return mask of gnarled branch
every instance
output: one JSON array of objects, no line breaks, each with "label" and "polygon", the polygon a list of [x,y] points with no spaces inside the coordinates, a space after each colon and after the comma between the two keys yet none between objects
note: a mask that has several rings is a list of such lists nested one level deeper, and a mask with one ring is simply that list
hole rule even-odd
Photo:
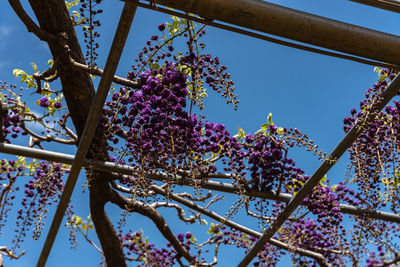
[{"label": "gnarled branch", "polygon": [[[178,196],[159,187],[154,185],[149,187],[156,192],[180,203],[207,216],[220,222],[230,227],[247,234],[257,238],[261,238],[262,234],[239,224],[232,221],[212,211],[206,209],[188,200]],[[326,267],[331,265],[326,262],[325,258],[322,254],[300,248],[296,248],[282,242],[276,239],[271,238],[269,243],[278,247],[285,250],[296,253],[300,255],[312,258],[316,260],[320,265]]]},{"label": "gnarled branch", "polygon": [[143,204],[137,201],[128,199],[114,191],[112,191],[112,196],[110,200],[113,203],[117,205],[122,209],[126,210],[130,212],[135,212],[143,215],[151,219],[159,230],[163,235],[172,245],[178,253],[184,257],[189,263],[194,264],[194,258],[184,247],[175,236],[164,219],[159,212],[152,207],[148,205]]},{"label": "gnarled branch", "polygon": [[28,15],[23,8],[19,0],[8,0],[9,4],[10,4],[14,11],[25,25],[26,26],[28,31],[31,32],[37,36],[40,40],[48,42],[55,42],[57,38],[56,37],[56,36],[40,28]]}]

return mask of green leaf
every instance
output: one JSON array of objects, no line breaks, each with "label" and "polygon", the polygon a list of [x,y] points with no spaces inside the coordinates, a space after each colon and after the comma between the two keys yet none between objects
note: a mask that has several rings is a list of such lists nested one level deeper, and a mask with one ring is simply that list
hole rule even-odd
[{"label": "green leaf", "polygon": [[157,69],[156,70],[160,69],[160,65],[155,62],[148,64],[151,66],[149,66],[151,70]]},{"label": "green leaf", "polygon": [[214,233],[214,229],[215,227],[214,223],[211,223],[211,224],[207,232],[209,234],[213,234]]},{"label": "green leaf", "polygon": [[23,74],[28,75],[22,70],[18,69],[14,69],[13,71],[13,75],[16,77],[20,76],[21,75],[25,75]]},{"label": "green leaf", "polygon": [[75,214],[72,218],[75,223],[75,226],[79,226],[83,223],[83,219],[80,217],[76,215]]},{"label": "green leaf", "polygon": [[264,132],[268,131],[270,125],[268,123],[264,123],[261,127],[261,130],[266,131]]},{"label": "green leaf", "polygon": [[39,71],[37,66],[33,61],[31,64],[33,69],[35,73],[39,73]]},{"label": "green leaf", "polygon": [[236,135],[234,135],[234,138],[238,139],[239,140],[240,140],[246,137],[246,134],[244,130],[240,127],[238,127],[238,131]]},{"label": "green leaf", "polygon": [[37,87],[36,83],[31,80],[29,80],[27,81],[28,87],[29,88],[33,87],[36,88]]},{"label": "green leaf", "polygon": [[54,114],[56,110],[54,107],[55,106],[49,106],[48,109],[50,115],[53,116],[54,116]]},{"label": "green leaf", "polygon": [[169,30],[169,34],[171,35],[175,35],[179,30],[180,32],[179,18],[175,20],[174,20],[172,24],[171,23],[171,28]]},{"label": "green leaf", "polygon": [[379,82],[381,82],[385,80],[387,78],[388,78],[387,74],[384,74],[379,77]]},{"label": "green leaf", "polygon": [[390,184],[390,180],[386,178],[382,178],[381,181],[383,183],[386,185],[389,185]]},{"label": "green leaf", "polygon": [[88,227],[86,227],[88,226],[84,223],[81,224],[81,229],[85,232],[86,232]]},{"label": "green leaf", "polygon": [[19,156],[17,161],[16,164],[20,166],[22,165],[23,167],[26,163],[26,158],[22,156]]},{"label": "green leaf", "polygon": [[67,9],[68,11],[71,7],[76,6],[77,6],[79,2],[79,0],[75,0],[70,2],[66,1],[65,2]]},{"label": "green leaf", "polygon": [[60,94],[59,95],[55,97],[55,102],[61,102],[61,101],[63,98],[63,94],[62,93]]},{"label": "green leaf", "polygon": [[272,119],[272,113],[269,113],[268,118],[267,116],[267,121],[270,126],[275,124],[273,122]]},{"label": "green leaf", "polygon": [[375,67],[374,70],[374,72],[377,72],[379,76],[381,74],[382,70],[380,67]]}]

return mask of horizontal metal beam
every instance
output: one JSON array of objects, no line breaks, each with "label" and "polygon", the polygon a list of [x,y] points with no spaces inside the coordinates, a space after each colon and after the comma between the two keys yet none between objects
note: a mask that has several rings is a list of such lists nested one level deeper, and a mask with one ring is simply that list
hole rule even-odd
[{"label": "horizontal metal beam", "polygon": [[220,23],[188,14],[189,13],[178,12],[172,9],[164,8],[159,6],[155,6],[151,4],[146,4],[138,2],[137,6],[163,13],[182,18],[225,30],[237,33],[269,42],[289,47],[323,55],[354,61],[359,63],[366,64],[372,66],[397,70],[400,70],[400,66],[367,59],[342,53],[331,51],[324,49],[313,47],[309,45],[305,45],[294,42],[286,41],[281,38],[277,38],[250,30],[247,30],[240,27],[231,26],[225,23]]},{"label": "horizontal metal beam", "polygon": [[351,1],[366,5],[372,6],[373,7],[382,9],[393,12],[400,13],[400,1],[396,0],[349,0]]},{"label": "horizontal metal beam", "polygon": [[[44,160],[57,162],[71,165],[74,159],[73,155],[38,149],[15,145],[0,143],[0,152],[3,153],[22,156]],[[400,223],[400,215],[395,214],[382,211],[377,211],[359,208],[351,205],[344,204],[340,204],[339,207],[342,213],[387,221],[391,222]],[[94,162],[85,160],[83,166],[86,167],[92,168],[99,171],[119,173],[120,174],[131,175],[137,173],[138,169],[130,166],[118,164],[110,162],[102,162],[98,161]],[[293,195],[281,193],[278,195],[272,192],[263,192],[256,190],[250,190],[243,193],[246,195],[252,197],[265,199],[284,202],[292,201]],[[238,194],[239,190],[238,186],[217,181],[209,180],[209,181],[199,184],[199,186],[205,189],[214,190],[234,194]],[[147,178],[158,181],[165,181],[169,177],[165,174],[161,173],[155,173]],[[183,179],[179,185],[190,186],[190,179]]]},{"label": "horizontal metal beam", "polygon": [[[399,36],[394,35],[335,20],[296,10],[259,0],[157,0],[155,3],[198,15],[203,18],[211,20],[216,20],[253,30],[333,50],[365,58],[392,64],[400,66],[400,40]],[[125,0],[123,1],[135,3],[138,0]]]}]

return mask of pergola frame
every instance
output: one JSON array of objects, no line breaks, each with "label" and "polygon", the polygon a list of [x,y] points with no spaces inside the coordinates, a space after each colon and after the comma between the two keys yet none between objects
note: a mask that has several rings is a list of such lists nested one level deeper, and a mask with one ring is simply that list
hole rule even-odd
[{"label": "pergola frame", "polygon": [[[185,12],[198,15],[203,19],[157,7],[157,11],[171,13],[217,27],[273,42],[313,52],[352,60],[366,64],[370,64],[399,69],[400,61],[400,38],[397,36],[325,18],[258,0],[157,0],[157,4],[172,7]],[[86,157],[112,81],[118,82],[119,77],[114,76],[120,58],[136,11],[137,6],[154,9],[152,5],[144,4],[134,0],[121,0],[125,3],[104,70],[96,70],[96,75],[100,75],[101,79],[89,113],[83,133],[75,156],[13,145],[0,143],[0,152],[72,164],[63,192],[38,261],[37,266],[45,266],[47,260],[81,169],[89,165]],[[295,196],[270,192],[251,191],[243,193],[249,196],[287,202],[287,205],[253,247],[237,266],[247,266],[279,229],[306,197],[357,138],[368,124],[372,122],[373,118],[361,118],[342,139],[328,157],[317,169]],[[400,223],[400,215],[385,212],[361,209],[350,205],[340,204],[340,211],[349,214]],[[400,89],[400,78],[398,74],[381,95],[380,101],[374,108],[374,112],[380,112]],[[127,174],[135,173],[136,168],[107,162],[91,162],[91,166],[97,170]],[[349,0],[400,13],[400,0]],[[237,189],[234,185],[210,180],[200,185],[204,188],[237,194]],[[270,34],[339,52],[333,52],[273,38],[253,31]],[[162,173],[157,173],[148,178],[155,180],[164,180],[166,175]],[[94,71],[83,66],[74,66],[84,71]],[[183,185],[189,185],[189,181],[185,184],[185,177],[180,177]],[[226,24],[227,23],[246,28],[236,28]],[[287,25],[297,26],[296,30],[292,30]],[[129,81],[119,81],[129,86]],[[213,22],[214,18],[224,24]],[[317,32],[319,39],[314,37]]]}]

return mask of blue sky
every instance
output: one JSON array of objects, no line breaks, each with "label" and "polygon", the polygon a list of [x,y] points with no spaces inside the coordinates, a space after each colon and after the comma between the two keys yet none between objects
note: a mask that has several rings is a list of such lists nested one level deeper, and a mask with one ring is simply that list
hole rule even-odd
[{"label": "blue sky", "polygon": [[[234,111],[232,107],[224,104],[224,100],[211,93],[205,104],[205,114],[209,120],[224,124],[234,133],[240,125],[246,132],[255,132],[266,120],[267,115],[271,112],[275,123],[283,127],[296,127],[304,132],[324,150],[329,153],[344,135],[342,128],[342,120],[363,98],[365,90],[376,81],[377,75],[370,66],[281,46],[223,30],[207,27],[206,43],[208,52],[219,56],[222,64],[226,64],[235,82],[240,102],[238,111]],[[30,63],[35,62],[41,70],[45,69],[50,56],[47,45],[28,32],[5,1],[0,2],[0,79],[19,85],[17,81],[12,75],[12,70],[16,68],[31,71]],[[398,15],[344,0],[331,1],[323,0],[292,0],[282,1],[276,0],[271,2],[331,18],[399,35],[400,31],[398,27]],[[125,76],[138,52],[153,33],[157,33],[157,25],[168,20],[168,16],[152,11],[139,8],[117,72],[121,76]],[[77,251],[69,250],[68,232],[63,230],[59,233],[48,262],[48,266],[70,266],[74,264],[81,266],[97,266],[98,253],[82,240]],[[101,29],[99,66],[103,68],[122,7],[122,1],[110,0],[103,3],[104,12],[100,18],[102,23]],[[33,266],[36,262],[46,234],[38,241],[32,242],[28,239],[24,244],[27,254],[21,260],[9,262],[7,266]],[[153,242],[164,242],[160,234],[155,231],[151,222],[140,217],[134,217],[130,222],[133,229],[144,229],[145,234],[150,236]],[[300,151],[291,155],[299,166],[311,174],[319,163],[318,159]],[[81,194],[83,188],[78,184],[73,196],[74,204],[78,214],[84,217],[88,214],[88,205],[87,194]],[[341,160],[327,176],[336,183],[344,177],[345,161]],[[221,258],[219,266],[232,266],[244,255],[237,253]],[[65,148],[54,146],[47,148],[67,153],[73,153],[75,148]],[[5,233],[0,239],[0,245],[4,244],[13,234]],[[117,217],[120,211],[109,208],[109,217]],[[182,226],[174,225],[174,215],[167,217],[176,230]],[[17,140],[18,144],[27,145],[27,140]],[[281,266],[288,266],[284,262]]]}]

